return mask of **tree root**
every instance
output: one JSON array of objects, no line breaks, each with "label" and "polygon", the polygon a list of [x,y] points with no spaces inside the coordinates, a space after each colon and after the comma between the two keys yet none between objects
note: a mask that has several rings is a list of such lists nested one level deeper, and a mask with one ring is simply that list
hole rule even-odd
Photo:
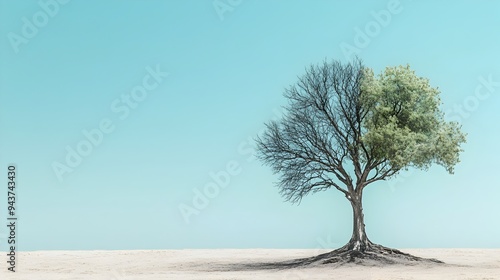
[{"label": "tree root", "polygon": [[354,250],[351,242],[342,247],[327,253],[321,254],[313,257],[297,259],[288,261],[272,263],[257,263],[238,265],[237,269],[248,270],[277,269],[287,269],[303,267],[315,266],[332,265],[336,267],[350,264],[368,266],[401,265],[415,265],[424,263],[431,264],[444,264],[444,262],[436,259],[419,257],[390,248],[369,242],[364,246],[362,250]]},{"label": "tree root", "polygon": [[343,264],[350,263],[366,265],[395,264],[406,264],[406,265],[424,262],[431,263],[438,263],[442,264],[443,262],[436,259],[431,259],[414,256],[410,254],[399,251],[399,250],[386,247],[373,243],[369,243],[364,250],[348,249],[352,247],[348,244],[336,250],[313,257],[296,260],[293,262],[299,266],[315,264],[329,264],[333,263],[338,264]]}]

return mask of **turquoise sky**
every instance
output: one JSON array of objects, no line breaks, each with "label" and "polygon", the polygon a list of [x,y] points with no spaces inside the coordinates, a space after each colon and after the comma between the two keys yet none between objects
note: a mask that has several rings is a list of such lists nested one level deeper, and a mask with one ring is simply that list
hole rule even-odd
[{"label": "turquoise sky", "polygon": [[[432,85],[438,86],[448,119],[461,122],[469,140],[454,175],[448,175],[442,167],[436,166],[427,171],[410,171],[393,180],[372,185],[365,190],[364,204],[367,232],[373,242],[396,247],[500,247],[500,185],[498,179],[500,96],[500,1],[320,1],[206,0],[202,1],[62,0],[18,1],[0,0],[0,167],[5,178],[9,163],[17,165],[18,246],[19,250],[228,248],[311,248],[340,246],[349,239],[352,225],[350,204],[339,192],[331,190],[306,197],[300,206],[284,203],[274,185],[278,177],[252,157],[253,138],[263,127],[263,123],[279,116],[286,101],[282,95],[283,89],[296,81],[308,65],[330,59],[348,60],[355,53],[377,72],[387,66],[409,63],[418,74],[429,78]],[[0,192],[0,220],[6,223],[6,190]],[[5,251],[6,227],[0,228],[0,250]]]}]

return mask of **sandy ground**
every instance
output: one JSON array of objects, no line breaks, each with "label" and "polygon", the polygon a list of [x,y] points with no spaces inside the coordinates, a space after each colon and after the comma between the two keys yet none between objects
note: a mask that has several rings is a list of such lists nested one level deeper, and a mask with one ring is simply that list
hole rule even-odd
[{"label": "sandy ground", "polygon": [[447,263],[446,265],[435,265],[427,264],[410,266],[396,265],[382,267],[348,266],[337,268],[329,266],[282,270],[235,270],[235,266],[254,263],[280,261],[312,256],[329,250],[297,250],[291,249],[283,250],[261,249],[222,249],[218,250],[172,250],[150,251],[50,251],[20,252],[18,258],[17,273],[8,272],[6,262],[1,261],[0,279],[56,280],[60,279],[123,280],[167,279],[314,279],[381,279],[385,280],[398,279],[437,279],[441,280],[456,279],[500,279],[500,249],[403,249],[403,251],[419,256],[439,259]]}]

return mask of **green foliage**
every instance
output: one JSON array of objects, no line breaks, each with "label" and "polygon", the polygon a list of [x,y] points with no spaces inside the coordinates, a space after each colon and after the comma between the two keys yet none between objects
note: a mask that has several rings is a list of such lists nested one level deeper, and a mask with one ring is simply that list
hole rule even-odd
[{"label": "green foliage", "polygon": [[[444,121],[443,114],[440,109],[439,89],[431,87],[428,80],[417,76],[413,70],[408,66],[387,67],[380,75],[376,76],[370,68],[363,68],[363,75],[360,100],[361,104],[369,113],[363,121],[363,128],[362,141],[369,151],[371,161],[388,161],[393,169],[404,169],[410,166],[423,169],[428,168],[433,162],[443,166],[448,172],[453,173],[453,166],[459,162],[460,144],[465,143],[465,136],[461,131],[458,123]],[[368,157],[364,156],[364,161],[368,161]]]}]

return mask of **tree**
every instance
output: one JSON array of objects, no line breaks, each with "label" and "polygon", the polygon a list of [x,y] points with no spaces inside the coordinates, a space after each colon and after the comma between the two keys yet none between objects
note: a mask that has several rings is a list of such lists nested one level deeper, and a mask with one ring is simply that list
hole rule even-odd
[{"label": "tree", "polygon": [[337,61],[309,67],[297,83],[286,89],[284,95],[289,101],[282,119],[268,123],[265,133],[256,139],[258,158],[271,167],[275,174],[279,174],[278,186],[281,194],[287,201],[298,203],[307,195],[332,188],[342,193],[351,204],[353,212],[353,229],[350,241],[340,249],[312,258],[300,260],[301,263],[322,262],[350,262],[360,259],[372,258],[394,263],[395,259],[419,260],[423,259],[372,243],[366,235],[362,203],[363,191],[369,185],[375,182],[388,179],[409,168],[426,169],[434,163],[442,166],[452,175],[454,166],[459,162],[460,145],[465,142],[465,135],[461,132],[458,123],[446,122],[440,109],[439,89],[432,87],[427,79],[418,76],[407,66],[387,67],[378,77],[358,59],[344,65]]}]

